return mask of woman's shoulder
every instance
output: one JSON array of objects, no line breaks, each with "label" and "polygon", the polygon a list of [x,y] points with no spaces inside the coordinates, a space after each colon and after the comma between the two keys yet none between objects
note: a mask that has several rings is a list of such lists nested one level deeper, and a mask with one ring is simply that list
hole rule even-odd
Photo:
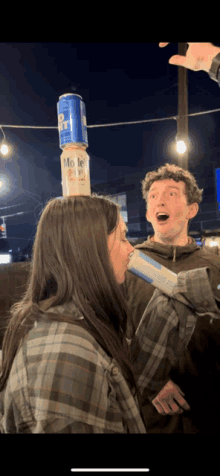
[{"label": "woman's shoulder", "polygon": [[47,322],[43,321],[35,322],[34,326],[28,334],[27,339],[27,354],[31,349],[36,348],[36,352],[39,352],[39,349],[45,353],[51,349],[56,352],[74,355],[80,355],[91,361],[96,361],[101,358],[108,359],[108,357],[93,335],[85,328],[81,325],[80,318],[72,323],[61,321],[53,321]]}]

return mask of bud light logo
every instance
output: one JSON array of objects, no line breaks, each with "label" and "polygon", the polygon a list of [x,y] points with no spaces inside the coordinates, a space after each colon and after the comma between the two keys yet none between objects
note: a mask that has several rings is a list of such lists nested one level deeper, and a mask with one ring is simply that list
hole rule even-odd
[{"label": "bud light logo", "polygon": [[64,114],[62,113],[58,115],[58,128],[59,132],[65,130],[67,130],[68,129],[69,121],[64,121]]}]

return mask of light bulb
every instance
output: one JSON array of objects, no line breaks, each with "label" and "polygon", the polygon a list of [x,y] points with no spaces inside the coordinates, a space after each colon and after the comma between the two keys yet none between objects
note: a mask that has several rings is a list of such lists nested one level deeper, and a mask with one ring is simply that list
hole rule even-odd
[{"label": "light bulb", "polygon": [[8,153],[8,149],[7,145],[3,144],[1,147],[1,152],[4,156],[5,155]]},{"label": "light bulb", "polygon": [[177,141],[177,151],[180,153],[184,153],[186,150],[186,146],[184,142],[185,141]]}]

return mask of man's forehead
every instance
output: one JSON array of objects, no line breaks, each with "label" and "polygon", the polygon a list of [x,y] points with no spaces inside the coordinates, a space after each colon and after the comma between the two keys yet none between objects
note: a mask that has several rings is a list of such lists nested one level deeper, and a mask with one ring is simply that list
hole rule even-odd
[{"label": "man's forehead", "polygon": [[162,188],[175,188],[179,190],[183,190],[185,185],[186,184],[182,181],[177,182],[173,180],[171,180],[167,179],[169,180],[165,180],[157,181],[153,182],[149,190],[150,191],[154,190],[158,190]]}]

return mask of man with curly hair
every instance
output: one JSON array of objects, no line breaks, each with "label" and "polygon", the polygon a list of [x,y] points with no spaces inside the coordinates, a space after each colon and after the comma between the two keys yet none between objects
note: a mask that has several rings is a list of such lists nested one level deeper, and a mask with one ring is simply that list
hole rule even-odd
[{"label": "man with curly hair", "polygon": [[[198,318],[195,328],[187,347],[173,369],[160,368],[160,385],[156,392],[153,386],[147,388],[142,402],[145,421],[148,433],[200,433],[207,434],[220,433],[220,409],[219,405],[220,397],[220,325],[218,320],[213,321],[206,313],[203,317]],[[175,165],[167,163],[156,171],[147,173],[142,183],[142,191],[143,197],[146,202],[146,219],[151,223],[154,230],[154,235],[148,237],[144,243],[134,246],[138,249],[175,273],[207,266],[211,271],[213,293],[219,300],[220,294],[218,287],[220,283],[220,257],[210,253],[198,246],[193,238],[188,235],[188,225],[198,212],[203,190],[199,188],[194,177],[190,172]],[[127,337],[132,338],[146,307],[152,296],[155,289],[152,285],[128,271],[124,285],[129,310],[128,315]],[[155,321],[155,326],[159,327],[160,323]],[[203,297],[205,306],[206,297]]]}]

